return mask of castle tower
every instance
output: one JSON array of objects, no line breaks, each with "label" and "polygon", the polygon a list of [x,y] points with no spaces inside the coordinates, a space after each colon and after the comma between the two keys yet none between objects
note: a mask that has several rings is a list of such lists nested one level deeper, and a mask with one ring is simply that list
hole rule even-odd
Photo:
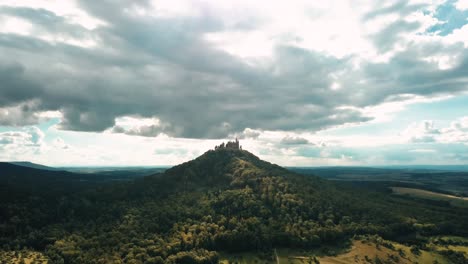
[{"label": "castle tower", "polygon": [[224,142],[218,146],[215,146],[215,150],[220,149],[229,149],[240,150],[243,148],[240,145],[240,143],[237,137],[236,137],[235,141],[229,141],[225,144]]}]

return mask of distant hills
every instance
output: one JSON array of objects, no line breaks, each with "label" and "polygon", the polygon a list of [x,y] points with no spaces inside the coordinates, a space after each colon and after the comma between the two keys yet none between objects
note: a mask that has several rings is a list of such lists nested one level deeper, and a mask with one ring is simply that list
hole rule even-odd
[{"label": "distant hills", "polygon": [[[333,173],[344,171],[363,172],[368,173],[390,171],[425,172],[468,172],[468,165],[394,165],[390,166],[317,166],[285,167],[294,171],[322,172],[320,174],[325,174],[326,172]],[[93,166],[55,167],[48,166],[27,161],[10,161],[6,162],[0,162],[31,168],[54,171],[68,171],[82,173],[91,173],[117,171],[149,171],[154,170],[159,171],[163,171],[173,166],[97,166]]]},{"label": "distant hills", "polygon": [[[468,197],[468,171],[462,171],[463,166],[433,166],[431,170],[430,167],[411,167],[399,168],[395,167],[385,168],[355,167],[321,167],[299,168],[289,168],[292,170],[302,174],[319,176],[329,180],[340,181],[346,181],[356,183],[360,182],[365,183],[377,183],[381,188],[384,184],[388,187],[402,187],[419,188],[430,191],[442,192],[442,193]],[[443,168],[453,168],[450,170]]]},{"label": "distant hills", "polygon": [[55,171],[60,170],[62,169],[47,166],[30,162],[26,161],[19,161],[15,162],[6,162],[15,165],[31,168],[37,169]]},{"label": "distant hills", "polygon": [[23,162],[19,163],[19,164],[7,162],[0,162],[0,188],[4,188],[15,195],[29,193],[33,194],[42,193],[46,190],[50,193],[66,193],[72,191],[76,191],[88,187],[98,181],[104,180],[94,175],[81,174],[69,172],[31,163]]},{"label": "distant hills", "polygon": [[394,171],[419,172],[468,172],[468,165],[393,165],[389,166],[303,166],[297,167],[293,166],[288,168],[295,170],[299,170],[303,169],[311,171],[319,171],[323,172],[330,171],[328,172],[339,171],[347,171],[349,172],[354,171],[371,172]]},{"label": "distant hills", "polygon": [[0,190],[8,189],[10,193],[15,190],[17,193],[40,193],[47,189],[51,193],[66,193],[72,191],[77,191],[92,187],[98,184],[120,181],[129,181],[135,178],[150,175],[160,170],[150,169],[123,170],[113,171],[101,171],[94,173],[73,172],[64,170],[59,168],[55,168],[29,162],[0,162]]},{"label": "distant hills", "polygon": [[395,165],[393,166],[381,166],[381,168],[390,169],[400,169],[418,171],[451,171],[468,172],[468,165]]}]

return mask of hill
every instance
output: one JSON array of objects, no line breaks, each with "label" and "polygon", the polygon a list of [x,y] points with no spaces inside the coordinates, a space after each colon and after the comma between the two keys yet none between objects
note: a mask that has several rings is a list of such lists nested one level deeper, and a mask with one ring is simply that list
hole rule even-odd
[{"label": "hill", "polygon": [[199,157],[193,160],[173,167],[169,169],[164,173],[164,177],[173,182],[177,182],[179,188],[181,183],[184,188],[188,188],[188,184],[202,187],[208,187],[229,185],[234,186],[247,181],[255,181],[266,176],[284,176],[293,173],[281,167],[262,160],[246,150],[234,149],[218,149],[208,151]]},{"label": "hill", "polygon": [[[356,235],[374,235],[402,243],[423,247],[431,236],[450,235],[468,236],[468,210],[437,203],[429,203],[338,184],[313,176],[304,176],[262,160],[237,145],[223,145],[193,160],[174,167],[164,172],[128,182],[96,187],[68,195],[61,195],[43,207],[34,208],[34,201],[1,203],[0,231],[3,235],[0,239],[1,248],[30,248],[45,255],[52,263],[217,263],[223,254],[242,254],[250,252],[260,256],[266,261],[274,261],[275,249],[307,250],[348,246]],[[36,194],[36,199],[41,199],[41,194]],[[328,254],[335,254],[327,249]]]},{"label": "hill", "polygon": [[0,162],[0,196],[4,201],[24,198],[25,196],[33,194],[47,194],[43,191],[46,190],[50,194],[57,195],[57,193],[64,193],[80,189],[86,185],[86,176],[65,171],[53,170],[47,170],[29,167],[29,166],[18,165],[8,162]]},{"label": "hill", "polygon": [[32,168],[36,169],[47,170],[55,171],[59,171],[62,169],[47,166],[39,164],[26,161],[18,161],[16,162],[7,162],[14,165],[15,165]]},{"label": "hill", "polygon": [[130,180],[128,176],[124,173],[119,174],[93,173],[76,173],[63,170],[53,169],[49,169],[49,167],[36,164],[33,166],[28,166],[33,163],[22,163],[19,165],[9,162],[0,162],[0,190],[2,191],[0,197],[4,197],[4,199],[11,200],[14,198],[23,198],[28,195],[35,194],[46,194],[54,196],[63,195],[93,187],[97,184],[118,180]]}]

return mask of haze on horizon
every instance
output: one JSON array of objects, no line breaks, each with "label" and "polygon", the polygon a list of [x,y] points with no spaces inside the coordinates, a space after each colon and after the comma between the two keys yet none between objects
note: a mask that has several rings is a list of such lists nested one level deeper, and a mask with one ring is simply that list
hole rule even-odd
[{"label": "haze on horizon", "polygon": [[244,148],[266,160],[286,166],[456,164],[468,164],[468,0],[402,1],[331,1],[312,3],[308,1],[223,1],[187,0],[89,1],[3,0],[0,4],[0,161],[26,161],[55,166],[173,165],[193,158],[223,141],[239,137]]}]

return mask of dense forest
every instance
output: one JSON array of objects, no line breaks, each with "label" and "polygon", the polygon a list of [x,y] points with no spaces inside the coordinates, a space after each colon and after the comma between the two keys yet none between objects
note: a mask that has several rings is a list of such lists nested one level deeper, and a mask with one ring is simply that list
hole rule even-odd
[{"label": "dense forest", "polygon": [[[171,168],[164,172],[126,182],[107,184],[75,184],[73,188],[65,183],[57,182],[49,187],[47,179],[41,182],[40,174],[36,179],[21,180],[22,174],[0,181],[0,247],[3,251],[29,249],[40,252],[52,263],[218,263],[220,252],[271,252],[276,248],[288,248],[305,249],[346,243],[354,237],[362,235],[377,235],[385,239],[420,247],[432,236],[443,235],[453,235],[468,237],[468,209],[451,207],[444,203],[435,201],[431,202],[390,195],[376,190],[357,188],[348,184],[341,184],[310,175],[305,176],[261,160],[246,150],[219,148],[208,151],[196,159]],[[461,263],[467,260],[461,255]]]}]

